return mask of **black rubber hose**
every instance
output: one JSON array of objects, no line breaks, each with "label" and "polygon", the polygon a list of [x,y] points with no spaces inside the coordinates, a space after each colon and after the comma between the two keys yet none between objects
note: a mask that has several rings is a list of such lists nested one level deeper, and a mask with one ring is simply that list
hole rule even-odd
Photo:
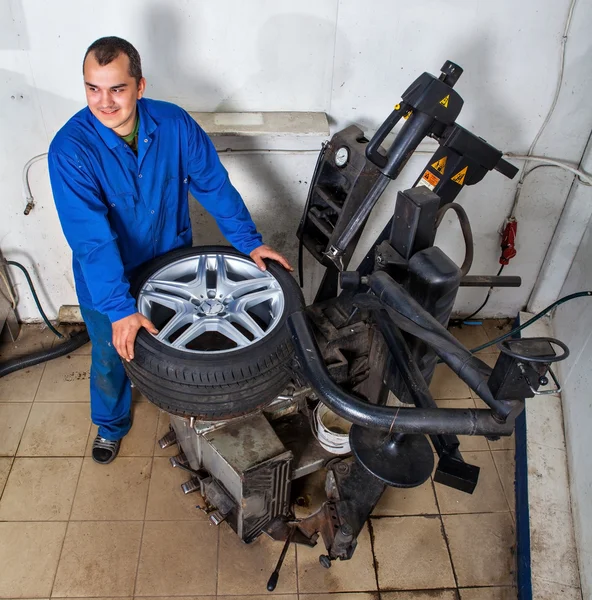
[{"label": "black rubber hose", "polygon": [[26,268],[21,264],[15,261],[10,260],[5,262],[9,265],[14,266],[18,268],[23,272],[25,276],[34,300],[39,311],[43,319],[48,327],[58,338],[63,339],[64,337],[60,332],[56,330],[50,322],[45,313],[42,307],[36,292],[34,285],[30,276]]},{"label": "black rubber hose", "polygon": [[55,347],[41,351],[22,357],[8,360],[0,363],[0,378],[16,371],[36,365],[52,359],[60,357],[70,353],[87,343],[90,340],[86,329],[73,335],[66,341]]},{"label": "black rubber hose", "polygon": [[502,335],[490,341],[475,348],[471,349],[471,353],[477,353],[506,339],[515,335],[515,334],[531,325],[555,308],[566,302],[583,297],[592,297],[592,291],[581,291],[563,297],[557,300],[535,315],[530,319],[521,325]]},{"label": "black rubber hose", "polygon": [[509,421],[502,424],[494,419],[491,411],[483,409],[400,408],[375,405],[365,402],[341,389],[331,378],[321,354],[307,317],[303,311],[297,311],[289,316],[288,323],[292,336],[292,340],[300,367],[306,379],[318,395],[321,401],[342,418],[360,426],[397,433],[406,433],[474,435],[511,435],[514,424]]},{"label": "black rubber hose", "polygon": [[435,226],[436,230],[440,225],[446,212],[450,209],[454,210],[458,218],[465,244],[465,257],[460,269],[462,276],[467,275],[472,265],[474,256],[474,245],[473,236],[468,215],[461,205],[453,202],[445,205],[438,211]]}]

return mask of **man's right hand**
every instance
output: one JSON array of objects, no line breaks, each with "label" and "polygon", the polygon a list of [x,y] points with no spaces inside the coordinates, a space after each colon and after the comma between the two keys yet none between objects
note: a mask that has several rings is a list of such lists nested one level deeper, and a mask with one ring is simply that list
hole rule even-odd
[{"label": "man's right hand", "polygon": [[112,323],[113,341],[113,345],[120,356],[128,362],[134,359],[134,344],[137,333],[142,326],[151,333],[157,335],[158,331],[151,321],[138,312]]}]

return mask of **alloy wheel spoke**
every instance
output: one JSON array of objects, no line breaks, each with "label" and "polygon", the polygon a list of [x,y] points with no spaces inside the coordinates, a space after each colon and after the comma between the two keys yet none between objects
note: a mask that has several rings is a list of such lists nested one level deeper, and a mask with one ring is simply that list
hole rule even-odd
[{"label": "alloy wheel spoke", "polygon": [[242,296],[232,304],[231,302],[232,309],[236,312],[241,312],[253,307],[263,302],[271,300],[272,302],[280,298],[281,290],[277,289],[267,289],[258,291]]},{"label": "alloy wheel spoke", "polygon": [[193,320],[192,314],[184,313],[176,313],[168,322],[159,332],[156,337],[160,341],[165,341],[180,328],[189,323]]},{"label": "alloy wheel spoke", "polygon": [[184,313],[189,311],[193,311],[193,305],[189,301],[179,297],[169,295],[165,293],[148,290],[144,290],[140,292],[138,300],[140,311],[144,314],[150,314],[150,306],[146,307],[147,304],[152,303],[156,303],[175,311],[177,313]]}]

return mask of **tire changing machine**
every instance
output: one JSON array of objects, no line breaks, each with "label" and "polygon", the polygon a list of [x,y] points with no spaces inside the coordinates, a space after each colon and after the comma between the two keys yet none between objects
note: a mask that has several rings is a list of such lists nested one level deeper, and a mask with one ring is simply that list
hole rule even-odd
[{"label": "tire changing machine", "polygon": [[[321,536],[325,548],[318,560],[327,569],[333,561],[352,558],[359,534],[387,486],[414,487],[426,481],[434,470],[434,449],[438,457],[434,480],[470,494],[478,483],[479,467],[464,462],[456,435],[480,435],[492,440],[512,434],[516,417],[524,410],[524,400],[546,392],[538,391],[553,375],[551,364],[568,356],[565,344],[550,338],[509,338],[499,344],[501,352],[493,370],[459,342],[446,330],[459,286],[520,286],[520,278],[468,274],[473,254],[473,239],[465,211],[453,202],[464,187],[475,185],[492,169],[512,179],[518,170],[502,158],[502,152],[456,123],[464,101],[453,88],[463,69],[448,60],[437,77],[425,72],[415,80],[370,141],[356,125],[337,132],[321,150],[297,235],[300,241],[300,270],[304,247],[326,270],[313,304],[288,318],[294,347],[293,384],[262,411],[231,420],[206,422],[171,415],[171,431],[159,441],[162,448],[178,443],[181,454],[170,459],[173,466],[187,471],[189,480],[182,485],[183,493],[200,492],[211,522],[216,526],[225,520],[246,544],[264,533],[285,544],[267,588],[274,590],[290,542],[315,546]],[[422,140],[428,136],[440,144],[411,189],[398,192],[393,215],[357,269],[347,269],[369,215],[389,183],[397,177]],[[448,365],[488,406],[483,409],[438,409],[428,389],[438,359]],[[311,424],[314,405],[321,402],[352,424],[349,436],[351,454],[337,457],[321,447]],[[308,518],[296,519],[292,509],[298,479],[326,468],[326,501]],[[437,228],[446,210],[453,209],[459,217],[466,245],[466,259],[460,268],[434,244]],[[403,123],[387,150],[382,146],[399,121]],[[391,391],[399,401],[395,407],[386,404]]]}]

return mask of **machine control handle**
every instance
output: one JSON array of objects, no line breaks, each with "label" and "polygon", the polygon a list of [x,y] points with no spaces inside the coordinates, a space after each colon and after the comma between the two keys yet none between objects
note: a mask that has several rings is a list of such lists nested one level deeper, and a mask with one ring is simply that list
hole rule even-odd
[{"label": "machine control handle", "polygon": [[379,151],[380,146],[402,117],[407,113],[410,108],[407,103],[402,103],[397,106],[382,124],[371,139],[366,148],[366,156],[370,161],[381,169],[386,167],[388,157]]},{"label": "machine control handle", "polygon": [[274,571],[271,575],[267,583],[267,589],[269,592],[273,592],[277,585],[279,578],[280,571],[282,566],[290,544],[292,540],[295,531],[295,527],[291,527],[287,537],[276,567]]},{"label": "machine control handle", "polygon": [[[525,362],[550,363],[561,361],[566,359],[570,354],[569,349],[566,344],[557,339],[549,337],[536,337],[532,338],[526,338],[506,339],[499,343],[498,346],[501,352],[514,358]],[[554,353],[545,355],[525,353],[526,348],[530,345],[539,344],[542,342],[548,342],[550,346],[550,351]],[[514,344],[520,344],[523,349],[521,353],[513,350]],[[558,356],[554,351],[552,345],[558,346],[563,352]]]}]

